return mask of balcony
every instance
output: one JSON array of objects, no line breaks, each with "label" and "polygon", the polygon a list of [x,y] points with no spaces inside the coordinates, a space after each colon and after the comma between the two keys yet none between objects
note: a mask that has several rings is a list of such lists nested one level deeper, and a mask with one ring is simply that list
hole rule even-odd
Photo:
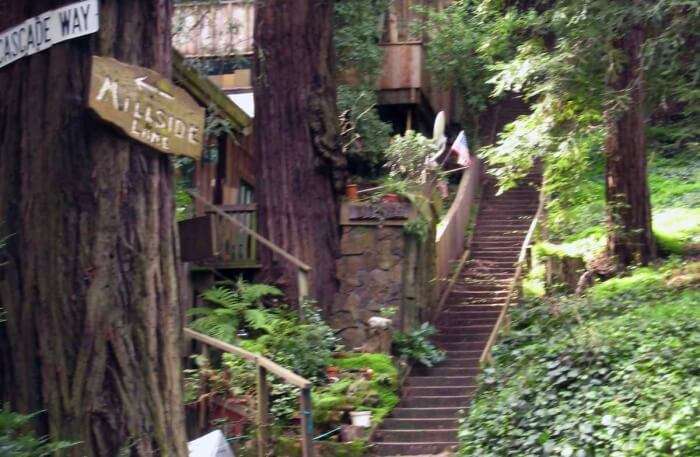
[{"label": "balcony", "polygon": [[[255,269],[260,267],[258,257],[256,240],[217,213],[208,212],[201,216],[179,222],[181,256],[182,262],[191,262],[197,267],[221,269]],[[257,205],[252,204],[244,205],[220,205],[221,209],[251,230],[257,231]]]}]

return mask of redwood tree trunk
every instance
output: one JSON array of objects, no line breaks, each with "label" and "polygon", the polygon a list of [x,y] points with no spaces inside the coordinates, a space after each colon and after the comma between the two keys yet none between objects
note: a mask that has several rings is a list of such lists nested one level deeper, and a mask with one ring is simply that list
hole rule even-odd
[{"label": "redwood tree trunk", "polygon": [[[343,186],[345,163],[338,142],[335,87],[333,79],[332,0],[264,0],[256,3],[255,40],[256,51],[255,74],[255,149],[258,162],[256,181],[262,233],[312,267],[311,294],[326,310],[330,309],[337,284],[335,273],[335,261],[338,248],[337,193]],[[292,299],[297,296],[297,269],[288,262],[272,255],[269,250],[263,248],[264,279],[281,285]]]},{"label": "redwood tree trunk", "polygon": [[627,61],[620,72],[610,84],[611,89],[617,93],[628,91],[628,102],[620,113],[612,109],[605,112],[608,130],[605,144],[606,162],[606,200],[608,215],[608,252],[615,260],[620,269],[635,263],[646,264],[655,257],[655,245],[652,232],[650,196],[647,181],[647,172],[643,105],[644,101],[644,75],[641,57],[641,49],[644,38],[642,26],[636,26],[621,39],[618,45],[626,57]]},{"label": "redwood tree trunk", "polygon": [[[21,412],[47,411],[39,416],[38,428],[56,438],[82,442],[70,452],[76,456],[186,456],[180,362],[181,322],[176,275],[177,261],[177,236],[174,225],[173,176],[169,158],[120,134],[88,113],[85,107],[92,54],[109,56],[169,74],[171,49],[170,30],[171,4],[165,0],[102,0],[99,33],[65,42],[0,69],[0,222],[0,236],[11,234],[4,255],[6,263],[0,270],[0,305],[6,312],[6,322],[0,325],[0,397]],[[0,2],[0,31],[68,2],[53,0],[18,0]]]}]

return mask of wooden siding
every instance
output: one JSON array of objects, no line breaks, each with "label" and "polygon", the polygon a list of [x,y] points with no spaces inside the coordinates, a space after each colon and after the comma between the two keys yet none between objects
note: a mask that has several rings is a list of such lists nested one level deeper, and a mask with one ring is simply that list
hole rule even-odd
[{"label": "wooden siding", "polygon": [[179,4],[175,7],[173,23],[174,34],[173,39],[173,46],[187,57],[246,55],[253,54],[254,3],[246,0],[235,0],[233,1],[222,1],[217,4],[209,4],[187,3]]}]

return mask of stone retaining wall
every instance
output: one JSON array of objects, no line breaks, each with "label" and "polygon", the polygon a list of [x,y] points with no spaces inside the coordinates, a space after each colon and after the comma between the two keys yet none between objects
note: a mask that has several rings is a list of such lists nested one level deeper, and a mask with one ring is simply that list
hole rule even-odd
[{"label": "stone retaining wall", "polygon": [[363,346],[371,336],[368,321],[371,317],[379,316],[382,309],[394,307],[397,311],[393,318],[394,328],[404,330],[411,328],[428,318],[435,272],[434,250],[435,226],[431,220],[427,238],[424,242],[404,232],[404,224],[416,216],[414,210],[404,218],[397,218],[389,221],[376,219],[353,220],[347,215],[354,213],[345,207],[341,217],[342,234],[341,239],[341,256],[337,262],[337,273],[341,287],[335,298],[330,317],[330,325],[339,330],[339,334],[351,348]]}]

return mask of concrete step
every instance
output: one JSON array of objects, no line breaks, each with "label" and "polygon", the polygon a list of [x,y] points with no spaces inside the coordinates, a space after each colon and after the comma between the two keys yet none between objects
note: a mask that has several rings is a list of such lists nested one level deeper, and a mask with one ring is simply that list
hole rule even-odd
[{"label": "concrete step", "polygon": [[431,340],[437,344],[444,343],[469,342],[476,341],[486,341],[492,332],[491,331],[483,331],[480,333],[452,334],[434,335]]},{"label": "concrete step", "polygon": [[463,408],[456,406],[449,406],[447,407],[421,407],[411,408],[397,407],[392,410],[391,418],[455,418]]},{"label": "concrete step", "polygon": [[457,396],[450,395],[446,396],[413,396],[402,398],[399,404],[399,407],[408,408],[442,407],[459,407],[464,408],[468,405],[472,397],[469,395],[465,395]]},{"label": "concrete step", "polygon": [[444,342],[437,344],[438,347],[446,351],[470,351],[475,350],[482,351],[485,346],[485,341],[472,341],[468,342]]},{"label": "concrete step", "polygon": [[441,442],[433,442],[429,443],[408,441],[410,442],[381,442],[373,443],[371,452],[375,455],[380,456],[421,456],[439,454],[446,450],[457,446],[457,441]]},{"label": "concrete step", "polygon": [[483,298],[503,297],[508,295],[508,288],[499,287],[491,290],[479,290],[476,288],[471,287],[467,288],[463,286],[461,287],[456,286],[452,290],[448,300],[453,298],[458,300],[462,300],[466,297]]},{"label": "concrete step", "polygon": [[479,358],[451,358],[449,357],[438,365],[441,367],[446,367],[463,368],[468,370],[468,376],[475,376],[480,373]]},{"label": "concrete step", "polygon": [[[463,376],[424,376],[412,375],[407,378],[404,387],[420,387],[443,386],[460,386],[473,385],[475,382],[475,378],[473,375]],[[467,359],[470,360],[476,360],[478,364],[478,358],[476,359]]]},{"label": "concrete step", "polygon": [[[473,313],[496,313],[497,316],[503,304],[470,304],[470,302],[466,302],[455,299],[452,303],[447,302],[447,307],[444,312],[447,318],[458,317],[476,317]],[[490,314],[486,316],[479,314],[478,317],[491,317]]]},{"label": "concrete step", "polygon": [[456,350],[451,350],[446,353],[448,358],[479,358],[483,353],[479,350],[468,350],[464,351]]},{"label": "concrete step", "polygon": [[460,396],[473,394],[477,388],[475,385],[468,386],[429,386],[409,387],[405,387],[402,393],[407,398],[435,396]]},{"label": "concrete step", "polygon": [[389,418],[382,423],[382,429],[397,430],[426,430],[453,429],[457,428],[458,422],[456,418],[425,418],[411,419]]},{"label": "concrete step", "polygon": [[451,320],[439,318],[436,323],[439,332],[449,332],[454,330],[452,329],[462,331],[471,326],[479,326],[484,325],[493,326],[497,319],[499,312],[490,313],[488,317],[460,318]]},{"label": "concrete step", "polygon": [[438,324],[437,328],[438,332],[438,335],[470,334],[477,333],[490,332],[497,319],[495,318],[487,320],[490,322],[484,324],[466,325],[456,326],[458,325],[442,325]]},{"label": "concrete step", "polygon": [[407,441],[423,443],[446,442],[455,442],[457,439],[457,428],[439,430],[433,429],[396,430],[381,428],[375,432],[374,439],[378,442],[402,442]]}]

